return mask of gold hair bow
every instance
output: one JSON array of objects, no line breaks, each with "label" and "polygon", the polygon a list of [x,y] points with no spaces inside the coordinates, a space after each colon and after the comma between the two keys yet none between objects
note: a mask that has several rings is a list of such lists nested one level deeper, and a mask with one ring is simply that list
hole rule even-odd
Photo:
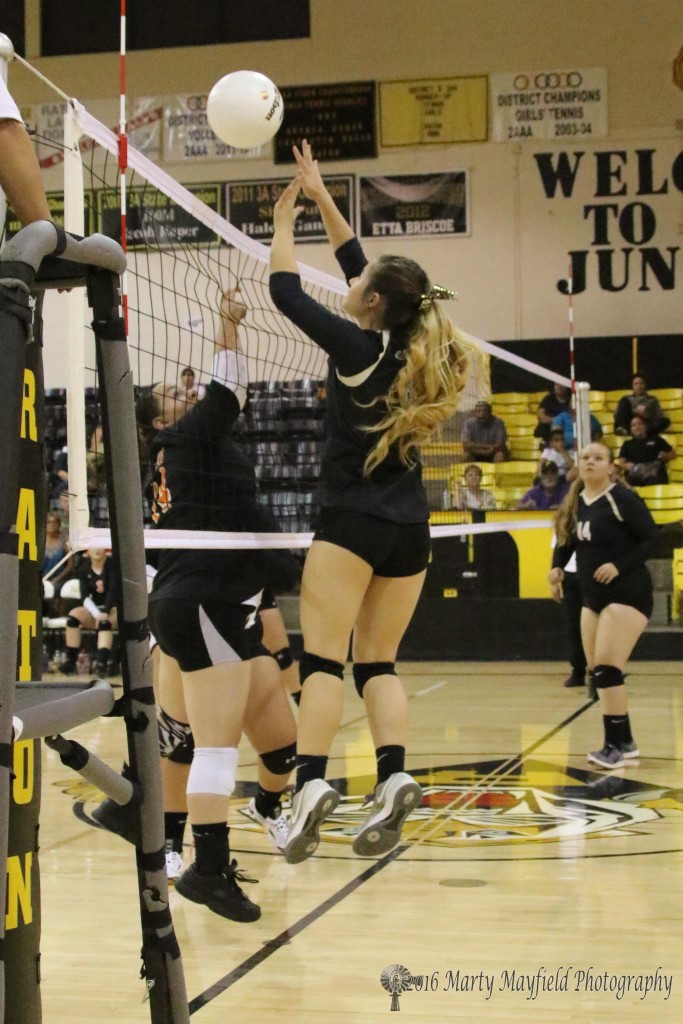
[{"label": "gold hair bow", "polygon": [[443,286],[435,284],[431,287],[429,292],[420,296],[419,312],[425,312],[430,308],[434,301],[441,300],[448,300],[453,299],[457,296],[455,292]]}]

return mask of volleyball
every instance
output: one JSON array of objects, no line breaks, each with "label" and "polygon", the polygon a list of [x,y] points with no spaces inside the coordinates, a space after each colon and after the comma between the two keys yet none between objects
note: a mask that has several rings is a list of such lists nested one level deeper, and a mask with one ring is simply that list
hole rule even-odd
[{"label": "volleyball", "polygon": [[240,70],[226,75],[214,85],[208,97],[207,112],[209,126],[217,137],[234,148],[249,149],[262,145],[273,137],[282,123],[284,108],[282,97],[276,85],[264,75],[256,71]]}]

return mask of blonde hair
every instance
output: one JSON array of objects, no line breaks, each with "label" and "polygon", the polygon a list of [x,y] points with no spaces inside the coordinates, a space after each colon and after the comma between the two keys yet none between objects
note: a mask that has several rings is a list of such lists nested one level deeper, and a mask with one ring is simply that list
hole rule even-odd
[{"label": "blonde hair", "polygon": [[386,396],[378,397],[371,405],[384,400],[387,411],[379,422],[364,429],[380,436],[365,460],[364,471],[367,476],[386,459],[392,446],[397,443],[399,459],[409,467],[415,460],[410,449],[427,442],[439,425],[453,415],[475,359],[480,356],[478,349],[457,330],[438,305],[437,299],[453,297],[453,293],[437,285],[432,286],[422,268],[413,261],[403,257],[383,256],[373,263],[368,290],[377,292],[383,299],[383,325],[385,329],[403,328],[405,332],[404,353],[405,361]]}]

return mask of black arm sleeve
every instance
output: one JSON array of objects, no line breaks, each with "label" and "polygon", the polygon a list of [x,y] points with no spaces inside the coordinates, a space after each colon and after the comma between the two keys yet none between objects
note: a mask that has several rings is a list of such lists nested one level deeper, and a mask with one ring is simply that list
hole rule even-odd
[{"label": "black arm sleeve", "polygon": [[575,545],[573,539],[571,539],[564,545],[557,544],[553,551],[552,564],[552,568],[565,568],[575,550]]},{"label": "black arm sleeve", "polygon": [[269,284],[271,298],[278,309],[327,353],[343,375],[350,376],[360,372],[376,361],[382,350],[381,337],[377,332],[366,332],[353,322],[333,313],[304,292],[298,274],[283,271],[270,274]]},{"label": "black arm sleeve", "polygon": [[341,245],[335,252],[335,256],[348,283],[354,278],[360,276],[368,261],[363,251],[358,238],[354,237]]},{"label": "black arm sleeve", "polygon": [[649,510],[640,496],[627,488],[623,487],[612,491],[617,506],[624,522],[632,533],[635,542],[628,554],[617,559],[614,563],[620,573],[642,565],[651,557],[655,550],[657,534],[657,528]]}]

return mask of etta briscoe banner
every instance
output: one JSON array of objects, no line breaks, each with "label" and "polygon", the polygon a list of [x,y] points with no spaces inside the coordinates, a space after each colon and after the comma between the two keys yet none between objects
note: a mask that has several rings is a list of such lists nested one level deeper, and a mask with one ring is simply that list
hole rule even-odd
[{"label": "etta briscoe banner", "polygon": [[362,237],[467,235],[469,231],[468,202],[468,179],[465,170],[439,174],[360,178],[360,225]]},{"label": "etta briscoe banner", "polygon": [[164,101],[163,124],[163,161],[168,164],[209,162],[227,158],[248,159],[264,155],[264,146],[248,150],[235,149],[218,139],[209,127],[207,113],[208,94],[187,94],[189,95],[165,96]]},{"label": "etta briscoe banner", "polygon": [[[250,237],[263,242],[271,242],[273,235],[273,206],[291,179],[267,179],[269,180],[245,181],[226,184],[226,217],[231,224]],[[324,176],[323,180],[336,205],[347,222],[354,226],[355,214],[354,177],[350,175]],[[294,231],[295,241],[319,241],[327,238],[317,204],[300,196],[298,202],[304,209],[295,223]]]},{"label": "etta briscoe banner", "polygon": [[490,77],[492,116],[492,141],[508,141],[518,139],[543,139],[563,141],[606,137],[608,133],[607,98],[607,71],[603,68],[550,70],[494,74]]}]

